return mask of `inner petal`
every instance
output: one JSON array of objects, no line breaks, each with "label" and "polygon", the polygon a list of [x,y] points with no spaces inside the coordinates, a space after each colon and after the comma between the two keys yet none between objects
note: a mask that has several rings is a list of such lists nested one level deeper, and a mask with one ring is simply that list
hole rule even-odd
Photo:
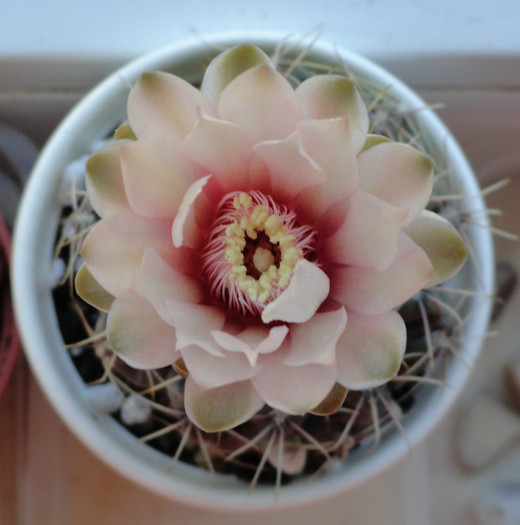
[{"label": "inner petal", "polygon": [[310,226],[298,224],[295,213],[285,206],[277,204],[272,198],[256,191],[248,193],[234,192],[226,195],[220,204],[207,247],[203,257],[203,268],[214,297],[228,305],[231,310],[242,315],[251,316],[260,316],[265,306],[276,299],[287,288],[298,262],[303,258],[310,260],[315,260],[316,233]]}]

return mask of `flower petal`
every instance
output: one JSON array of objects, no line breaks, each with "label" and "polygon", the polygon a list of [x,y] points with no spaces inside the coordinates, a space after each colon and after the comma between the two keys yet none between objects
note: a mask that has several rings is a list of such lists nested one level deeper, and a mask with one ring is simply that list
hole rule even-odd
[{"label": "flower petal", "polygon": [[425,251],[433,266],[434,273],[424,287],[434,286],[447,280],[458,272],[466,260],[468,252],[466,244],[454,226],[444,218],[435,213],[425,210],[404,230],[412,240]]},{"label": "flower petal", "polygon": [[141,266],[136,276],[135,283],[132,290],[138,295],[144,298],[152,304],[162,319],[166,322],[170,322],[170,316],[167,304],[167,299],[173,299],[184,302],[197,303],[201,301],[203,297],[203,293],[200,285],[197,280],[176,270],[167,264],[164,260],[156,251],[151,248],[147,248],[144,253],[142,260]]},{"label": "flower petal", "polygon": [[397,238],[407,215],[407,211],[388,204],[382,200],[367,193],[358,191],[352,196],[346,219],[337,232],[327,239],[325,243],[326,254],[332,262],[348,265],[372,268],[379,271],[385,271],[393,261],[397,247]]},{"label": "flower petal", "polygon": [[212,175],[207,176],[197,180],[191,185],[185,193],[179,206],[177,214],[172,225],[172,237],[173,245],[177,248],[182,246],[197,247],[200,240],[200,232],[196,223],[195,208],[195,202],[201,194],[204,187]]},{"label": "flower petal", "polygon": [[260,365],[256,366],[252,366],[245,355],[237,352],[222,352],[221,356],[211,354],[199,346],[193,345],[185,346],[181,351],[185,365],[190,375],[200,388],[208,389],[215,388],[241,381],[247,380],[254,376],[260,368]]},{"label": "flower petal", "polygon": [[142,75],[130,91],[127,107],[129,123],[138,138],[142,138],[147,136],[172,134],[181,137],[185,137],[197,122],[199,108],[210,114],[214,114],[210,104],[203,96],[200,91],[184,80],[174,75],[162,72],[150,72]]},{"label": "flower petal", "polygon": [[358,91],[351,80],[341,75],[316,75],[304,81],[297,87],[296,92],[306,119],[319,119],[347,117],[352,135],[353,150],[357,154],[364,145],[369,126],[369,121],[367,108]]},{"label": "flower petal", "polygon": [[252,143],[245,135],[242,127],[234,123],[210,118],[205,115],[201,115],[200,119],[191,133],[186,137],[184,145],[184,156],[197,164],[213,175],[220,183],[226,192],[244,190],[248,188],[248,171],[252,156]]},{"label": "flower petal", "polygon": [[109,293],[116,296],[131,288],[141,264],[141,260],[144,252],[147,247],[153,248],[170,264],[177,268],[186,263],[181,260],[185,254],[173,248],[170,235],[164,223],[147,221],[132,213],[118,213],[111,215],[96,223],[85,239],[81,249],[81,254],[89,270],[96,281]]},{"label": "flower petal", "polygon": [[337,412],[342,406],[346,398],[348,391],[345,387],[340,384],[336,382],[332,389],[326,398],[318,405],[311,410],[312,414],[323,416],[331,415]]},{"label": "flower petal", "polygon": [[300,132],[295,132],[285,139],[273,141],[265,141],[258,144],[254,147],[254,151],[262,160],[266,167],[270,181],[271,193],[275,200],[288,202],[307,187],[325,183],[326,178],[322,170],[311,157],[307,154],[302,145]]},{"label": "flower petal", "polygon": [[310,364],[298,366],[287,366],[284,362],[288,354],[288,345],[285,345],[274,353],[263,356],[262,361],[262,369],[250,380],[267,404],[274,408],[290,414],[304,414],[320,404],[328,396],[336,381],[336,367],[317,364]]},{"label": "flower petal", "polygon": [[163,322],[154,309],[146,300],[130,293],[126,293],[115,299],[108,315],[107,326],[107,338],[110,345],[120,358],[134,368],[145,369],[161,368],[174,362],[180,355],[175,349],[176,339],[174,328]]},{"label": "flower petal", "polygon": [[127,211],[129,207],[124,187],[121,168],[120,157],[120,149],[128,141],[112,142],[105,146],[92,155],[88,160],[86,166],[86,185],[89,197],[89,201],[92,207],[100,217],[105,217],[119,211]]},{"label": "flower petal", "polygon": [[332,275],[330,297],[345,305],[350,314],[350,310],[367,315],[375,315],[383,313],[399,305],[422,289],[433,273],[433,267],[425,252],[405,234],[401,232],[397,241],[397,250],[395,259],[388,269],[382,273],[370,268],[364,268],[349,266],[338,267],[333,270]]},{"label": "flower petal", "polygon": [[75,287],[76,291],[81,298],[89,304],[102,311],[107,312],[109,311],[114,299],[114,296],[107,292],[94,278],[84,263],[80,267],[75,278]]},{"label": "flower petal", "polygon": [[257,327],[253,326],[247,328],[236,336],[223,331],[219,331],[211,332],[214,338],[221,348],[230,352],[239,352],[244,354],[252,367],[256,366],[259,354],[272,353],[280,347],[289,331],[288,326],[276,326],[267,331],[265,327]]},{"label": "flower petal", "polygon": [[243,44],[227,50],[220,54],[210,62],[205,72],[201,87],[201,92],[208,101],[209,101],[216,107],[221,92],[232,80],[242,73],[253,67],[263,64],[272,66],[272,62],[269,58],[262,50],[255,46],[248,44]]},{"label": "flower petal", "polygon": [[269,65],[261,65],[252,68],[241,74],[228,84],[221,94],[218,105],[218,113],[220,118],[243,125],[250,139],[256,142],[267,140],[278,140],[286,137],[295,130],[296,124],[301,118],[301,112],[294,91],[286,79]]},{"label": "flower petal", "polygon": [[177,336],[177,348],[179,350],[191,345],[195,345],[202,348],[207,352],[216,356],[223,356],[222,351],[218,347],[211,334],[214,330],[221,330],[225,321],[225,315],[222,309],[212,306],[192,304],[171,299],[167,299],[167,306],[170,313],[171,323],[175,327]]},{"label": "flower petal", "polygon": [[284,363],[293,366],[315,363],[315,364],[334,365],[336,361],[336,344],[338,339],[345,329],[347,325],[347,314],[344,307],[334,311],[321,313],[317,313],[308,321],[304,323],[296,324],[291,327],[291,349]]},{"label": "flower petal", "polygon": [[358,156],[359,184],[359,189],[377,197],[396,207],[404,208],[409,210],[406,221],[407,225],[424,209],[430,198],[433,185],[433,169],[431,160],[426,156],[414,148],[406,144],[383,141],[364,151]]},{"label": "flower petal", "polygon": [[381,315],[369,316],[349,315],[349,322],[347,328],[339,339],[337,346],[337,356],[338,382],[348,389],[357,390],[362,390],[379,386],[387,382],[397,375],[404,353],[406,345],[406,327],[400,315],[392,310]]},{"label": "flower petal", "polygon": [[203,390],[188,376],[185,386],[185,406],[188,417],[197,427],[207,432],[218,432],[230,429],[247,421],[263,407],[264,403],[249,381],[240,382],[212,389]]},{"label": "flower petal", "polygon": [[189,162],[182,158],[180,150],[181,140],[172,135],[142,139],[129,143],[121,148],[121,162],[126,193],[131,207],[137,213],[145,217],[170,218],[174,217],[186,191],[195,180],[195,174],[192,166]]},{"label": "flower petal", "polygon": [[323,184],[304,189],[302,193],[297,197],[297,208],[298,214],[311,224],[340,200],[350,196],[355,190],[358,184],[357,165],[357,160],[352,147],[350,131],[346,117],[336,119],[307,120],[300,123],[298,129],[302,135],[302,143],[305,150],[321,169],[325,175],[326,179]]},{"label": "flower petal", "polygon": [[279,297],[267,305],[264,309],[261,317],[263,322],[267,324],[273,321],[280,321],[296,323],[300,323],[308,321],[327,297],[329,293],[329,278],[318,266],[302,258],[296,265],[289,284]]}]

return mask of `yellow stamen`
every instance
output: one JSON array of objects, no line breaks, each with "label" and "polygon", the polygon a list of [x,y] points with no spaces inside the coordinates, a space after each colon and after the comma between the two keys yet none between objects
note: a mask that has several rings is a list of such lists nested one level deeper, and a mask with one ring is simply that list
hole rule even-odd
[{"label": "yellow stamen", "polygon": [[[226,229],[226,242],[225,257],[232,266],[229,277],[237,281],[238,286],[249,294],[251,300],[264,303],[281,287],[286,286],[289,282],[297,262],[302,256],[301,251],[295,248],[295,240],[276,214],[269,214],[269,209],[263,205],[253,206],[252,198],[244,193],[240,193],[233,199],[233,205],[235,209],[244,213],[239,222],[229,225]],[[248,244],[256,240],[263,244],[250,246],[250,260],[244,261],[244,250]],[[265,245],[266,236],[272,249]],[[258,235],[263,232],[264,241],[260,240]]]}]

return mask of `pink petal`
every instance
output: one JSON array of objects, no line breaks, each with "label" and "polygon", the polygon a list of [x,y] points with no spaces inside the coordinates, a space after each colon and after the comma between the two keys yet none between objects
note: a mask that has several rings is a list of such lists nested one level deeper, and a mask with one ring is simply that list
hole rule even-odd
[{"label": "pink petal", "polygon": [[312,158],[310,158],[302,146],[300,133],[296,132],[282,140],[261,142],[253,150],[264,162],[269,174],[272,196],[277,200],[288,202],[307,187],[325,183],[326,178],[321,169]]},{"label": "pink petal", "polygon": [[177,214],[172,225],[172,240],[175,247],[187,246],[190,247],[197,247],[200,240],[200,232],[196,222],[195,211],[195,202],[201,194],[204,187],[212,175],[207,176],[197,180],[186,191],[179,206]]},{"label": "pink petal", "polygon": [[347,314],[344,307],[337,310],[323,313],[317,313],[307,322],[291,326],[291,349],[283,364],[294,366],[298,366],[312,363],[317,364],[330,365],[334,365],[336,361],[336,344],[338,339],[345,329],[347,322]]},{"label": "pink petal", "polygon": [[145,217],[174,218],[183,196],[195,179],[195,174],[192,165],[182,158],[180,151],[181,140],[172,135],[143,139],[129,143],[121,148],[121,161],[125,188],[129,203],[135,212]]},{"label": "pink petal", "polygon": [[364,145],[369,127],[369,121],[367,107],[351,80],[339,75],[317,75],[306,80],[297,87],[296,92],[306,119],[332,119],[340,117],[347,117],[352,133],[353,152],[358,153]]},{"label": "pink petal", "polygon": [[216,307],[183,302],[172,299],[167,299],[167,306],[170,314],[171,324],[175,327],[177,336],[177,349],[182,349],[191,345],[199,346],[209,353],[220,357],[224,355],[218,347],[211,334],[214,331],[222,329],[225,321],[225,316],[222,310]]},{"label": "pink petal", "polygon": [[250,380],[264,401],[272,407],[290,414],[303,414],[313,409],[329,394],[336,381],[336,367],[317,364],[309,364],[298,366],[288,366],[284,362],[288,354],[288,345],[284,345],[282,348],[271,354],[263,356],[262,361],[263,368]]},{"label": "pink petal", "polygon": [[246,136],[242,127],[234,123],[210,118],[202,114],[193,131],[186,138],[184,146],[184,153],[186,157],[203,168],[217,179],[226,192],[243,190],[248,189],[248,171],[252,156],[252,144]]},{"label": "pink petal", "polygon": [[122,211],[127,211],[129,207],[124,187],[122,176],[120,158],[120,149],[128,141],[120,141],[111,143],[102,148],[92,155],[87,162],[86,167],[86,184],[90,203],[92,207],[100,217],[106,217],[111,214]]},{"label": "pink petal", "polygon": [[359,185],[360,189],[377,197],[396,207],[404,208],[409,210],[405,223],[409,224],[425,207],[430,199],[433,183],[433,170],[431,160],[411,146],[399,143],[389,142],[380,142],[361,153],[358,158],[359,174]]},{"label": "pink petal", "polygon": [[169,266],[155,250],[148,248],[144,253],[141,266],[137,274],[133,291],[140,296],[144,298],[152,304],[162,319],[166,322],[170,322],[170,316],[167,304],[167,299],[174,299],[182,302],[197,303],[201,301],[204,295],[201,286],[197,280],[184,274]]},{"label": "pink petal", "polygon": [[171,364],[181,355],[175,350],[176,340],[175,329],[163,322],[154,309],[146,300],[130,293],[126,293],[114,300],[107,321],[107,337],[110,345],[117,355],[132,367],[140,369],[147,369],[160,368]]},{"label": "pink petal", "polygon": [[197,122],[199,109],[213,115],[211,106],[198,89],[179,77],[163,72],[144,73],[129,93],[127,109],[130,126],[138,138],[149,136],[167,135],[172,134],[183,138],[188,134]]},{"label": "pink petal", "polygon": [[241,74],[228,84],[221,94],[218,105],[218,113],[220,118],[242,125],[248,136],[254,142],[283,139],[295,130],[296,124],[301,118],[301,112],[295,96],[294,91],[286,79],[269,65],[261,65],[252,68]]},{"label": "pink petal", "polygon": [[377,315],[396,307],[421,290],[433,273],[433,268],[424,251],[420,248],[405,234],[401,233],[398,238],[396,256],[393,262],[386,271],[382,272],[369,268],[351,267],[337,267],[332,272],[330,297],[345,305],[348,311],[354,310],[359,313],[369,315]]},{"label": "pink petal", "polygon": [[302,135],[302,143],[305,150],[325,174],[326,180],[322,185],[304,189],[297,199],[297,210],[299,215],[305,218],[307,223],[312,223],[339,201],[349,196],[356,190],[358,182],[357,167],[357,160],[352,147],[350,130],[346,118],[337,119],[307,120],[300,123],[298,129]]},{"label": "pink petal", "polygon": [[361,390],[377,387],[387,382],[398,374],[406,345],[406,327],[400,315],[392,310],[383,314],[372,316],[349,315],[348,326],[338,341],[337,350],[338,382],[348,389]]},{"label": "pink petal", "polygon": [[307,321],[314,315],[316,311],[329,294],[329,278],[319,267],[305,259],[301,259],[296,265],[289,284],[279,297],[267,305],[264,309],[261,317],[263,322],[267,324],[273,321],[279,321],[295,323],[302,323]]},{"label": "pink petal", "polygon": [[96,223],[87,236],[82,246],[81,254],[89,270],[96,281],[106,290],[113,295],[117,296],[130,289],[140,268],[143,255],[146,248],[153,248],[169,263],[178,268],[183,262],[177,260],[186,254],[174,250],[166,223],[147,221],[132,213],[116,213]]},{"label": "pink petal", "polygon": [[221,92],[232,80],[242,73],[255,66],[263,64],[272,65],[271,61],[267,55],[257,47],[249,44],[243,44],[227,50],[216,57],[210,62],[205,72],[201,87],[201,93],[216,107]]},{"label": "pink petal", "polygon": [[218,432],[230,429],[248,420],[253,416],[264,406],[264,402],[254,389],[249,381],[245,381],[207,390],[202,389],[188,376],[185,387],[185,404],[186,412],[190,420],[202,430],[208,432]]},{"label": "pink petal", "polygon": [[263,327],[248,327],[236,336],[226,332],[220,331],[216,331],[212,333],[215,340],[221,348],[230,352],[239,352],[244,354],[252,367],[256,366],[259,354],[263,354],[272,353],[280,347],[284,340],[289,330],[287,326],[277,326],[267,330]]},{"label": "pink petal", "polygon": [[181,353],[183,357],[185,365],[194,382],[200,387],[206,389],[215,388],[237,382],[247,380],[254,376],[262,366],[251,366],[245,354],[234,352],[222,352],[221,356],[214,355],[209,353],[201,347],[193,345],[182,348]]},{"label": "pink petal", "polygon": [[326,254],[332,262],[348,265],[372,268],[379,271],[385,271],[394,259],[397,247],[397,238],[407,215],[407,211],[390,205],[372,195],[358,191],[352,196],[346,220],[336,233],[327,239],[325,243]]}]

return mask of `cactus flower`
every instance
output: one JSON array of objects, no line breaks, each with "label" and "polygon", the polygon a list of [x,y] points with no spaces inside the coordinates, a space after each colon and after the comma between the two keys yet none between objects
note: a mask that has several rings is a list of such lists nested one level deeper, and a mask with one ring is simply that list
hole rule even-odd
[{"label": "cactus flower", "polygon": [[352,81],[341,75],[315,75],[293,88],[264,52],[253,46],[243,45],[226,51],[209,63],[200,90],[170,73],[144,73],[129,92],[128,123],[116,131],[115,140],[92,155],[87,164],[87,187],[90,203],[100,218],[85,238],[81,252],[84,262],[75,282],[79,294],[88,302],[107,313],[107,339],[116,354],[133,367],[147,369],[171,365],[185,377],[185,406],[188,417],[204,431],[227,430],[249,419],[266,404],[287,414],[300,414],[338,405],[347,389],[361,390],[380,386],[397,375],[406,345],[406,327],[396,308],[422,289],[446,280],[460,268],[466,256],[465,244],[450,222],[425,209],[432,193],[433,173],[431,160],[413,147],[369,134],[368,110]]}]

